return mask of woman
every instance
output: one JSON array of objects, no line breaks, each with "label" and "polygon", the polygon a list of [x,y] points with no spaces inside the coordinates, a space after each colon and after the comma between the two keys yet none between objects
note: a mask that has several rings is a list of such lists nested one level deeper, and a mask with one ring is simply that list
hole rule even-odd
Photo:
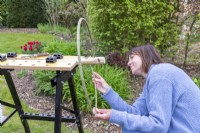
[{"label": "woman", "polygon": [[142,75],[146,80],[143,89],[142,93],[138,99],[131,105],[129,105],[119,97],[119,96],[107,83],[100,75],[94,72],[92,76],[93,76],[93,81],[97,88],[102,94],[102,97],[108,102],[112,109],[100,109],[94,108],[93,111],[95,115],[95,118],[97,118],[115,123],[121,126],[123,133],[200,133],[200,91],[199,89],[185,72],[173,65],[162,62],[159,56],[152,45],[146,45],[133,48],[130,52],[128,65],[131,69],[133,75]]}]

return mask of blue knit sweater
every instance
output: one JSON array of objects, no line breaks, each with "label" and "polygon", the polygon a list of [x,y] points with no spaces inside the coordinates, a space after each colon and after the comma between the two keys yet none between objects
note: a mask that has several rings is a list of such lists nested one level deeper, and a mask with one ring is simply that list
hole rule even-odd
[{"label": "blue knit sweater", "polygon": [[108,102],[112,109],[111,114],[109,121],[113,123],[119,124],[122,128],[122,133],[200,133],[200,91],[198,87],[194,83],[188,75],[180,69],[171,64],[164,63],[156,65],[152,65],[148,73],[144,87],[140,97],[136,100],[134,104],[129,105],[119,97],[119,96],[112,88],[105,94],[102,97]]}]

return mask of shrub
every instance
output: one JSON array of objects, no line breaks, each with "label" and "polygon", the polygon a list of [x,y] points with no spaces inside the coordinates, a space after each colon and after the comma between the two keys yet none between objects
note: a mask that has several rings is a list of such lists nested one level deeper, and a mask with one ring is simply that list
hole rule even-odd
[{"label": "shrub", "polygon": [[44,24],[40,23],[37,25],[38,30],[42,33],[52,33],[56,34],[60,33],[64,34],[68,34],[69,32],[67,28],[63,26],[57,25],[51,26],[53,25],[48,24]]},{"label": "shrub", "polygon": [[0,15],[0,28],[3,24],[2,23],[3,19]]},{"label": "shrub", "polygon": [[27,70],[19,70],[21,71],[17,71],[17,78],[21,78],[27,76],[28,73]]},{"label": "shrub", "polygon": [[73,29],[73,27],[77,26],[78,21],[81,17],[86,18],[86,13],[87,15],[85,7],[82,6],[85,4],[83,1],[78,1],[80,2],[68,2],[60,13],[59,16],[59,23],[66,26],[69,30],[70,28],[71,33]]},{"label": "shrub", "polygon": [[101,1],[93,0],[89,2],[89,14],[90,25],[95,38],[96,38],[101,53],[107,53],[111,51],[118,50],[121,52],[132,47],[147,43],[152,43],[163,52],[166,48],[172,46],[176,42],[177,36],[177,29],[176,25],[172,20],[172,15],[175,11],[174,7],[173,2],[163,1],[147,1],[149,0],[141,1],[131,1],[129,0],[112,2],[114,1]]},{"label": "shrub", "polygon": [[107,61],[110,66],[117,66],[121,68],[127,68],[128,59],[126,54],[124,55],[123,55],[119,52],[118,51],[114,51],[114,52],[109,53],[107,57]]},{"label": "shrub", "polygon": [[50,33],[48,32],[52,30],[52,29],[50,25],[51,24],[44,24],[41,23],[37,24],[37,26],[38,30],[42,33]]},{"label": "shrub", "polygon": [[45,11],[44,4],[42,0],[13,0],[8,0],[6,1],[8,13],[7,19],[7,23],[8,27],[21,28],[29,28],[36,27],[38,23],[42,23],[46,22],[45,17]]},{"label": "shrub", "polygon": [[[94,67],[94,71],[95,71],[102,75],[108,83],[109,84],[110,84],[115,91],[119,93],[119,94],[123,99],[127,100],[131,98],[130,96],[127,79],[127,72],[122,69],[117,68],[119,67],[112,67],[107,64],[103,64],[105,65],[95,65]],[[95,92],[93,83],[90,75],[92,75],[91,70],[88,66],[86,66],[83,68],[84,72],[84,78],[85,80],[88,93],[89,96],[91,100],[91,102],[94,108],[95,102]],[[77,94],[78,94],[79,107],[83,110],[89,109],[85,107],[87,105],[85,97],[83,92],[82,85],[80,79],[79,73],[78,72],[75,76],[75,81],[76,87],[78,90]],[[100,93],[98,93],[98,107],[101,108],[108,108],[108,104],[102,99]]]},{"label": "shrub", "polygon": [[7,13],[7,11],[6,0],[1,0],[0,3],[0,27],[3,26],[7,25],[6,24],[6,19],[8,11]]},{"label": "shrub", "polygon": [[63,41],[60,41],[57,40],[53,41],[49,43],[48,44],[44,49],[45,52],[48,52],[53,54],[54,53],[60,53],[64,55],[76,55],[76,50],[77,52],[76,47],[76,43],[74,42],[67,43]]},{"label": "shrub", "polygon": [[36,81],[36,85],[35,94],[38,94],[36,95],[41,94],[50,95],[54,95],[56,91],[54,86],[52,89],[51,84],[51,82],[50,82],[53,77],[55,76],[55,72],[53,71],[38,70],[33,72],[33,77],[34,77]]}]

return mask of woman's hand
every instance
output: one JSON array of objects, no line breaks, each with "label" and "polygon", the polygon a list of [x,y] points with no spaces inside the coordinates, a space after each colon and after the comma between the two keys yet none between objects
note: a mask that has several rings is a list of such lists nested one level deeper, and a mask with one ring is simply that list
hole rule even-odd
[{"label": "woman's hand", "polygon": [[111,88],[107,83],[98,73],[94,72],[93,73],[92,75],[93,79],[92,77],[93,82],[96,86],[97,89],[103,94],[104,94]]},{"label": "woman's hand", "polygon": [[93,113],[95,114],[94,117],[100,119],[108,121],[110,118],[111,109],[103,109],[93,108]]}]

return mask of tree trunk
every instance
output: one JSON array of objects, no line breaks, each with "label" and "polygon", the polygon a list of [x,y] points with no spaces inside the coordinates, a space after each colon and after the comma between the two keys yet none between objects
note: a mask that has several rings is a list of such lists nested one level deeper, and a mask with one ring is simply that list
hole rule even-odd
[{"label": "tree trunk", "polygon": [[184,69],[186,67],[188,54],[189,44],[190,39],[193,27],[197,19],[197,14],[193,19],[193,20],[190,26],[189,33],[187,33],[187,38],[186,42],[185,51],[184,64],[183,62]]}]

